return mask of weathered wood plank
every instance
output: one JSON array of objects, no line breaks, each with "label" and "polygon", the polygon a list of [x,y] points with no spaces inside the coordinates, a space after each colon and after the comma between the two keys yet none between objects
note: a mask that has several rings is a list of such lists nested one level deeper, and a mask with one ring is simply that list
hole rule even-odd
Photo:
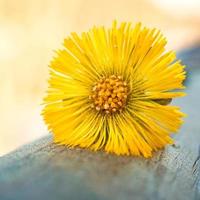
[{"label": "weathered wood plank", "polygon": [[184,200],[200,200],[200,151],[199,147],[200,141],[199,107],[200,98],[199,94],[200,88],[200,71],[196,68],[194,74],[191,70],[190,77],[188,81],[188,89],[189,96],[176,101],[175,103],[181,105],[185,111],[189,116],[179,134],[175,136],[177,144],[173,146],[168,146],[165,150],[155,153],[154,157],[150,159],[139,158],[135,157],[117,156],[100,152],[93,152],[79,148],[71,149],[64,146],[58,146],[53,143],[50,135],[25,146],[12,153],[0,158],[0,200],[9,200],[46,199],[50,200],[59,199],[92,199],[141,200],[171,199]]},{"label": "weathered wood plank", "polygon": [[25,147],[13,154],[1,158],[0,171],[0,199],[181,199],[197,199],[200,197],[199,188],[199,160],[190,152],[184,148],[172,146],[163,151],[159,152],[151,159],[136,158],[130,157],[119,157],[114,155],[110,155],[103,152],[98,152],[94,153],[87,150],[83,150],[78,148],[72,149],[54,145],[50,136],[48,136],[32,144]]}]

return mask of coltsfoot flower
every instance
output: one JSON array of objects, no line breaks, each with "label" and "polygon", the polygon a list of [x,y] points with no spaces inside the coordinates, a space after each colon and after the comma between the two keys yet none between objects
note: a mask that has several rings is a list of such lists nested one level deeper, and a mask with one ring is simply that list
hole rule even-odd
[{"label": "coltsfoot flower", "polygon": [[172,144],[173,140],[170,136],[171,133],[176,133],[182,123],[183,113],[179,111],[178,107],[169,104],[171,100],[176,97],[180,97],[185,94],[177,90],[185,88],[182,83],[185,78],[184,66],[180,62],[173,51],[165,52],[166,39],[162,35],[159,30],[146,28],[139,23],[132,27],[132,23],[121,23],[119,26],[115,20],[112,27],[108,29],[104,27],[94,27],[90,30],[81,34],[73,33],[69,37],[64,40],[64,49],[58,50],[55,57],[50,64],[50,72],[49,87],[44,102],[44,108],[42,114],[49,129],[53,134],[56,143],[73,147],[77,146],[94,150],[102,150],[120,155],[142,155],[145,157],[150,157],[152,152],[164,147],[168,144]]}]

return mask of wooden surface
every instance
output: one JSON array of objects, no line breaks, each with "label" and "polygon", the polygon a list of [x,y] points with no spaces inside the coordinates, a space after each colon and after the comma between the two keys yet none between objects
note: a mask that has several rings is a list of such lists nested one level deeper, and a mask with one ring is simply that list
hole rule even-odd
[{"label": "wooden surface", "polygon": [[155,200],[159,199],[164,200],[177,200],[200,200],[200,194],[200,128],[199,115],[200,89],[200,78],[199,62],[200,55],[198,47],[192,54],[192,50],[187,51],[179,55],[183,60],[185,64],[189,65],[189,77],[186,83],[188,96],[184,98],[174,101],[174,103],[180,105],[188,115],[182,128],[179,134],[175,135],[176,145],[172,146],[168,146],[165,150],[157,152],[151,159],[117,156],[100,152],[93,152],[77,148],[71,149],[53,144],[52,139],[50,135],[25,146],[5,156],[0,158],[0,200],[31,200],[33,199],[42,200],[46,199],[51,200],[80,199],[91,200],[102,199],[131,200]]}]

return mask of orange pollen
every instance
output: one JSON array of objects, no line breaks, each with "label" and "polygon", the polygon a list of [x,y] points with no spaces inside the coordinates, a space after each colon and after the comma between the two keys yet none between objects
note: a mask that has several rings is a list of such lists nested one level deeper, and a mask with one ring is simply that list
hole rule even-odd
[{"label": "orange pollen", "polygon": [[91,94],[89,98],[92,102],[92,103],[91,107],[96,109],[98,111],[102,111],[108,114],[122,111],[126,104],[126,102],[128,94],[128,87],[126,82],[122,80],[122,78],[123,77],[119,76],[112,75],[107,78],[103,77],[93,86]]}]

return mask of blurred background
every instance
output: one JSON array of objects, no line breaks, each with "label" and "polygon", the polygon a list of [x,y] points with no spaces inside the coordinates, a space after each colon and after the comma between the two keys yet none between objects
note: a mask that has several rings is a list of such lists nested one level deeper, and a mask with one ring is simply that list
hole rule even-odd
[{"label": "blurred background", "polygon": [[44,135],[48,133],[46,128],[40,115],[42,99],[47,88],[48,66],[50,60],[53,55],[53,50],[61,47],[63,40],[70,32],[75,31],[79,32],[84,31],[94,25],[111,25],[113,18],[122,21],[130,21],[134,23],[140,21],[147,26],[160,28],[168,40],[167,48],[179,51],[192,47],[200,43],[200,0],[98,0],[0,0],[0,156],[5,154],[24,144]]}]

